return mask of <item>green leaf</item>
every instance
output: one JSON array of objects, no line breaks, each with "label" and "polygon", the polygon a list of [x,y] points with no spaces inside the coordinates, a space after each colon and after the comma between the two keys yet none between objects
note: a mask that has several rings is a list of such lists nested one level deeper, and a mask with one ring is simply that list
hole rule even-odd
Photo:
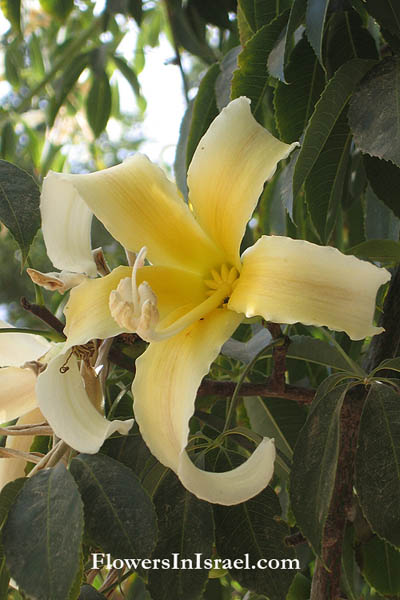
[{"label": "green leaf", "polygon": [[[190,559],[194,568],[182,569],[152,569],[149,574],[149,590],[153,600],[197,600],[205,586],[208,576],[208,570],[194,567],[199,553],[202,560],[211,557],[214,536],[213,531],[213,522],[211,505],[198,499],[184,488],[174,474],[170,470],[159,486],[154,497],[154,501],[158,518],[159,530],[159,538],[157,546],[153,554],[153,558],[168,559],[172,567],[174,560]],[[174,557],[175,552],[178,556]]]},{"label": "green leaf", "polygon": [[400,593],[400,552],[384,541],[375,536],[368,541],[360,546],[358,550],[359,556],[359,561],[362,573],[368,583],[381,593],[387,595],[398,598]]},{"label": "green leaf", "polygon": [[303,38],[295,47],[291,55],[286,71],[286,78],[287,84],[279,82],[275,90],[274,102],[278,129],[282,140],[288,143],[298,140],[303,132],[318,100],[324,88],[325,80],[324,73],[312,49],[307,40]]},{"label": "green leaf", "polygon": [[394,56],[380,61],[368,74],[366,78],[361,82],[350,103],[349,120],[356,144],[363,152],[392,162],[400,166],[400,122],[398,118],[398,99],[400,92],[400,57]]},{"label": "green leaf", "polygon": [[243,95],[251,99],[251,109],[256,118],[260,118],[264,95],[268,86],[269,78],[267,67],[268,56],[274,46],[286,23],[288,15],[287,11],[275,19],[269,24],[262,27],[248,42],[243,50],[238,57],[238,62],[239,68],[234,73],[232,83],[232,99],[239,97]]},{"label": "green leaf", "polygon": [[375,374],[381,370],[389,369],[392,370],[400,372],[400,358],[394,358],[392,359],[387,359],[381,362],[371,373],[372,374],[370,375]]},{"label": "green leaf", "polygon": [[[259,593],[268,596],[269,600],[281,600],[286,597],[288,591],[295,573],[291,568],[295,568],[295,563],[290,563],[295,557],[293,549],[287,546],[284,541],[285,537],[289,534],[289,529],[286,523],[280,519],[281,509],[278,498],[271,488],[267,487],[260,494],[244,503],[228,507],[215,505],[214,512],[217,553],[223,559],[228,559],[233,562],[237,558],[243,558],[248,553],[249,568],[237,569],[233,567],[229,570],[231,574],[242,586]],[[276,570],[256,568],[257,561],[272,557],[279,561],[287,559],[286,568],[282,567]],[[221,565],[224,569],[224,560]]]},{"label": "green leaf", "polygon": [[373,190],[380,200],[382,200],[394,213],[398,217],[400,217],[400,204],[397,190],[400,189],[400,168],[391,162],[366,155],[364,157],[364,164],[368,179]]},{"label": "green leaf", "polygon": [[330,80],[325,88],[309,122],[296,164],[293,181],[293,196],[295,199],[315,164],[358,82],[373,65],[373,61],[358,59],[354,59],[341,66]]},{"label": "green leaf", "polygon": [[54,83],[55,93],[54,97],[50,101],[48,118],[49,122],[49,127],[53,125],[59,110],[62,106],[78,80],[81,74],[88,65],[89,63],[89,53],[83,53],[73,58],[72,62],[67,65],[61,77]]},{"label": "green leaf", "polygon": [[142,487],[138,478],[129,468],[113,459],[101,454],[94,455],[80,454],[71,461],[71,472],[76,481],[80,491],[84,505],[85,521],[85,530],[89,538],[95,546],[101,547],[105,552],[109,552],[115,558],[138,557],[149,557],[155,545],[157,534],[155,513],[150,497]]},{"label": "green leaf", "polygon": [[180,125],[179,135],[174,162],[174,168],[175,180],[178,187],[187,202],[188,197],[187,176],[186,160],[188,139],[189,137],[193,111],[193,100],[188,105]]},{"label": "green leaf", "polygon": [[220,63],[220,72],[215,83],[215,92],[218,109],[220,111],[229,103],[231,96],[231,87],[233,75],[238,66],[238,56],[241,51],[241,46],[237,46],[230,49]]},{"label": "green leaf", "polygon": [[81,545],[83,530],[83,512],[82,503],[74,479],[61,463],[54,468],[41,471],[27,481],[10,510],[3,531],[3,540],[7,563],[11,575],[22,589],[29,595],[44,600],[69,600],[69,595],[81,567]]},{"label": "green leaf", "polygon": [[309,41],[321,65],[323,66],[322,57],[322,46],[324,31],[325,21],[329,0],[307,0],[306,17],[306,33]]},{"label": "green leaf", "polygon": [[362,19],[356,11],[346,11],[334,12],[329,19],[326,37],[326,48],[324,54],[324,61],[329,77],[343,64],[349,60],[356,58],[373,59],[378,61],[378,54],[375,41],[369,31],[363,27]]},{"label": "green leaf", "polygon": [[20,22],[21,14],[21,0],[0,0],[0,8],[6,18],[10,22],[12,26],[18,33],[21,32],[21,26]]},{"label": "green leaf", "polygon": [[0,147],[1,158],[7,160],[11,159],[15,156],[15,152],[17,143],[17,137],[14,131],[13,124],[9,121],[4,124],[1,132]]},{"label": "green leaf", "polygon": [[256,22],[255,9],[255,0],[238,0],[238,7],[241,10],[244,17],[245,18],[249,28],[251,29],[253,33],[257,30]]},{"label": "green leaf", "polygon": [[186,166],[188,169],[194,153],[200,140],[207,130],[214,118],[218,115],[218,111],[215,94],[215,85],[217,78],[220,73],[220,68],[218,64],[213,64],[202,79],[194,103],[189,136],[187,141],[186,160]]},{"label": "green leaf", "polygon": [[273,398],[263,399],[259,397],[248,397],[243,400],[252,430],[264,437],[275,438],[275,443],[277,448],[291,460],[294,446],[299,432],[304,424],[306,417],[305,411],[299,406],[291,401],[280,398]]},{"label": "green leaf", "polygon": [[274,18],[289,8],[291,4],[291,0],[254,0],[254,7],[256,26],[256,30],[257,30],[264,26],[269,24]]},{"label": "green leaf", "polygon": [[[199,32],[192,24],[186,11],[182,9],[181,0],[169,0],[168,5],[168,16],[173,33],[178,45],[181,45],[192,54],[199,57],[206,63],[211,64],[215,62],[215,57],[214,52],[206,42],[203,32]],[[202,25],[204,30],[204,22]]]},{"label": "green leaf", "polygon": [[284,56],[284,69],[285,77],[287,74],[287,68],[289,60],[289,56],[293,49],[293,45],[295,41],[295,33],[299,26],[303,23],[305,19],[306,9],[306,4],[307,0],[293,0],[293,2],[290,11],[287,27],[286,36],[286,40]]},{"label": "green leaf", "polygon": [[368,11],[384,29],[388,29],[394,36],[400,37],[400,6],[397,0],[366,0],[366,7]]},{"label": "green leaf", "polygon": [[354,255],[358,257],[380,262],[385,263],[395,263],[400,262],[400,243],[393,240],[388,240],[384,239],[382,240],[368,240],[346,250],[345,253]]},{"label": "green leaf", "polygon": [[26,172],[15,165],[4,160],[0,160],[0,220],[8,229],[20,247],[22,255],[21,269],[25,263],[33,240],[40,226],[40,212],[39,208],[40,200],[40,191],[37,184],[31,175]]},{"label": "green leaf", "polygon": [[89,92],[86,105],[86,113],[89,124],[96,138],[105,129],[111,112],[112,99],[110,86],[108,77],[105,71],[104,71],[99,74],[93,74],[92,83]]},{"label": "green leaf", "polygon": [[121,73],[129,83],[136,97],[141,97],[141,92],[140,85],[136,74],[134,70],[128,64],[125,59],[117,55],[113,55],[112,58],[116,66]]},{"label": "green leaf", "polygon": [[142,0],[128,0],[128,12],[136,21],[139,26],[141,25],[143,13],[142,6]]},{"label": "green leaf", "polygon": [[362,414],[355,466],[355,483],[362,509],[373,531],[386,540],[396,546],[400,547],[400,416],[399,409],[400,395],[393,388],[381,383],[374,383],[369,391]]},{"label": "green leaf", "polygon": [[373,239],[391,239],[396,241],[399,239],[400,227],[400,219],[396,217],[390,208],[379,199],[373,191],[370,185],[368,184],[365,195],[365,221],[364,225],[365,229],[365,237],[370,240]]},{"label": "green leaf", "polygon": [[292,509],[299,527],[312,546],[317,555],[321,555],[321,543],[335,481],[339,449],[340,421],[340,413],[348,385],[341,385],[326,393],[327,379],[318,389],[306,422],[299,435],[294,451],[290,485],[290,493]]},{"label": "green leaf", "polygon": [[86,584],[81,587],[79,596],[78,600],[106,600],[106,597],[95,589],[95,588],[88,584]]},{"label": "green leaf", "polygon": [[[27,478],[19,478],[5,485],[1,491],[0,496],[0,529],[1,531],[7,518],[9,510],[15,501]],[[7,598],[7,594],[10,576],[6,563],[6,558],[4,552],[1,536],[0,533],[0,598]]]},{"label": "green leaf", "polygon": [[60,21],[64,21],[67,17],[71,11],[74,5],[73,0],[39,0],[42,8],[48,13],[52,16],[57,17]]},{"label": "green leaf", "polygon": [[33,73],[38,80],[45,76],[45,69],[43,59],[42,51],[39,39],[37,35],[32,31],[29,42],[29,51],[31,67]]},{"label": "green leaf", "polygon": [[290,587],[286,600],[309,600],[311,591],[311,583],[309,579],[300,573],[296,573],[295,577]]},{"label": "green leaf", "polygon": [[155,460],[140,434],[137,424],[135,422],[128,435],[112,437],[107,439],[101,448],[101,452],[130,468],[140,480],[148,468],[149,463]]},{"label": "green leaf", "polygon": [[334,126],[305,183],[306,200],[312,221],[322,243],[327,244],[331,238],[333,230],[337,222],[338,211],[341,205],[344,189],[345,180],[349,164],[350,154],[350,147],[352,138],[344,112]]}]

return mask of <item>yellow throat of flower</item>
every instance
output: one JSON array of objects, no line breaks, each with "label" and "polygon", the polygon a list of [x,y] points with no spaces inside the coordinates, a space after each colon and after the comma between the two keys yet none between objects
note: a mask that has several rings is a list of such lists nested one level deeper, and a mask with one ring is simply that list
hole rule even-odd
[{"label": "yellow throat of flower", "polygon": [[211,271],[211,278],[204,281],[207,288],[206,295],[211,297],[217,292],[223,296],[222,302],[222,306],[226,306],[230,296],[237,283],[239,275],[237,270],[235,267],[231,267],[226,264],[222,264],[219,270],[213,269]]}]

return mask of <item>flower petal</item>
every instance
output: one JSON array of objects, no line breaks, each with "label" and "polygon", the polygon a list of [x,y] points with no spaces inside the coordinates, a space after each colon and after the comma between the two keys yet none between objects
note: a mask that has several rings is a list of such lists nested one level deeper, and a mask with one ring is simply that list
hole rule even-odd
[{"label": "flower petal", "polygon": [[[24,477],[25,473],[26,461],[21,458],[0,458],[0,491],[8,483],[20,477]],[[28,436],[8,436],[7,438],[5,447],[25,452],[29,452],[31,446],[35,437],[27,435]],[[36,408],[17,420],[17,425],[24,425],[41,423],[45,420],[41,412],[38,408]]]},{"label": "flower petal", "polygon": [[274,174],[278,162],[287,156],[297,144],[287,145],[274,137],[255,120],[250,111],[250,101],[244,97],[239,97],[226,106],[212,123],[198,145],[188,171],[189,198],[197,218],[203,228],[224,251],[230,263],[236,267],[240,266],[239,249],[246,225],[254,210],[258,199],[262,191],[264,182]]},{"label": "flower petal", "polygon": [[103,339],[115,336],[125,331],[116,322],[112,317],[109,308],[109,298],[111,291],[117,287],[120,280],[131,275],[131,267],[119,266],[108,275],[102,278],[88,279],[78,286],[71,290],[69,299],[64,309],[64,313],[66,317],[66,326],[63,331],[67,337],[67,343],[65,347],[65,352],[73,346],[83,344],[92,339]]},{"label": "flower petal", "polygon": [[60,174],[49,172],[43,182],[41,198],[41,207],[42,229],[47,253],[54,266],[62,270],[80,273],[85,273],[90,276],[96,276],[97,268],[92,255],[90,235],[92,218],[92,212],[80,197],[78,193],[73,186],[61,185]]},{"label": "flower petal", "polygon": [[142,246],[147,246],[149,260],[155,264],[184,268],[203,273],[223,261],[215,247],[195,220],[188,207],[181,198],[175,185],[167,179],[163,172],[144,156],[138,154],[127,159],[121,164],[96,173],[80,175],[69,175],[52,173],[49,177],[62,198],[78,196],[103,223],[110,232],[126,249],[137,252]]},{"label": "flower petal", "polygon": [[4,423],[10,421],[27,413],[37,407],[36,395],[35,392],[36,376],[32,369],[26,368],[9,367],[0,369],[0,423]]},{"label": "flower petal", "polygon": [[[70,298],[65,308],[66,322],[65,333],[68,339],[65,350],[74,345],[85,344],[88,340],[96,338],[103,339],[117,335],[127,330],[120,327],[112,317],[109,307],[109,300],[111,292],[116,289],[121,279],[131,276],[132,267],[118,267],[105,277],[96,279],[88,280],[71,290]],[[138,285],[146,280],[157,297],[158,308],[161,320],[181,307],[196,305],[202,302],[205,298],[205,288],[202,278],[197,274],[175,268],[146,266],[138,269],[137,278]]]},{"label": "flower petal", "polygon": [[[9,366],[22,366],[25,362],[39,359],[50,349],[51,344],[41,336],[37,335],[21,333],[0,333],[0,367]],[[0,328],[13,328],[9,323],[0,320]]]},{"label": "flower petal", "polygon": [[177,335],[163,342],[152,343],[136,362],[136,376],[132,387],[135,417],[145,441],[156,458],[175,471],[189,491],[207,501],[229,505],[241,502],[255,495],[267,485],[273,473],[274,446],[272,441],[264,441],[247,461],[238,468],[226,473],[210,473],[202,471],[192,464],[185,450],[189,433],[189,420],[193,413],[197,389],[203,377],[218,354],[221,346],[240,323],[241,317],[230,311],[217,309],[206,317]]},{"label": "flower petal", "polygon": [[291,323],[300,322],[306,325],[326,326],[335,331],[344,331],[354,340],[361,339],[382,332],[382,328],[374,327],[372,323],[374,314],[376,297],[379,287],[391,278],[388,271],[351,256],[344,255],[338,250],[332,247],[322,247],[306,241],[277,236],[263,236],[243,254],[243,266],[238,283],[230,299],[228,307],[247,316],[261,315],[267,320],[282,323]]},{"label": "flower petal", "polygon": [[85,453],[97,453],[106,438],[117,431],[124,435],[128,433],[133,423],[132,419],[125,421],[117,420],[109,421],[98,412],[90,401],[85,390],[82,378],[80,374],[76,358],[72,355],[68,362],[69,371],[61,374],[60,369],[65,362],[67,356],[63,353],[51,360],[44,372],[40,374],[37,380],[36,391],[39,407],[57,436],[77,451]]}]

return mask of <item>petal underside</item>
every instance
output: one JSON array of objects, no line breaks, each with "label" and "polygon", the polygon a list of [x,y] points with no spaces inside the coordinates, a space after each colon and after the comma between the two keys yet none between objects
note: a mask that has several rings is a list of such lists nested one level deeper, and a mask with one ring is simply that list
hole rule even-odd
[{"label": "petal underside", "polygon": [[70,357],[68,363],[69,370],[61,374],[60,369],[66,361],[66,354],[61,354],[51,360],[44,372],[39,375],[36,387],[37,398],[40,409],[57,436],[75,450],[85,453],[97,453],[107,437],[116,432],[126,435],[129,431],[133,423],[132,419],[124,421],[119,420],[109,421],[98,412],[91,402],[86,392],[75,355]]},{"label": "petal underside", "polygon": [[188,441],[189,429],[189,420],[193,413],[196,393],[202,379],[209,369],[212,362],[217,356],[221,346],[237,327],[241,320],[241,316],[224,309],[217,309],[206,317],[175,336],[163,342],[151,343],[146,351],[136,362],[136,374],[132,389],[134,400],[134,413],[144,440],[156,458],[175,472],[187,489],[200,498],[210,502],[228,505],[239,503],[255,495],[265,487],[272,476],[275,452],[272,440],[264,440],[248,460],[236,469],[223,473],[213,473],[200,470],[191,461],[185,450]]},{"label": "petal underside", "polygon": [[[21,333],[0,333],[0,367],[11,366],[21,367],[25,362],[36,360],[45,355],[52,345],[41,336],[37,335]],[[0,320],[0,328],[8,328],[12,331],[13,327],[6,322]]]},{"label": "petal underside", "polygon": [[248,317],[259,315],[270,321],[289,324],[299,322],[308,325],[325,326],[335,331],[345,331],[351,339],[357,340],[380,333],[382,329],[373,325],[376,296],[379,287],[391,278],[387,270],[358,259],[353,256],[345,255],[335,248],[319,246],[306,241],[277,236],[263,236],[243,254],[243,266],[238,283],[228,303],[229,309],[244,313]]},{"label": "petal underside", "polygon": [[[0,491],[8,483],[20,477],[24,477],[25,473],[26,461],[22,458],[0,458]],[[8,448],[28,453],[35,437],[28,435],[20,436],[7,436],[5,447]],[[36,408],[19,419],[16,424],[21,426],[24,425],[32,425],[40,423],[45,420],[40,410]]]},{"label": "petal underside", "polygon": [[142,155],[136,154],[119,165],[91,174],[75,175],[53,174],[52,178],[57,178],[58,187],[62,196],[77,194],[117,240],[128,250],[137,252],[145,245],[148,249],[148,258],[152,264],[183,268],[204,274],[223,260],[214,245],[198,224],[173,183],[167,179],[163,171]]},{"label": "petal underside", "polygon": [[198,145],[188,171],[189,200],[193,207],[196,217],[203,228],[224,251],[229,263],[240,268],[239,247],[248,221],[253,213],[265,181],[272,177],[279,161],[286,157],[297,144],[288,145],[275,138],[255,120],[250,111],[250,101],[246,98],[242,97],[230,102],[214,120]]},{"label": "petal underside", "polygon": [[97,268],[91,252],[91,234],[92,212],[80,197],[78,193],[73,186],[62,185],[62,179],[63,175],[49,171],[43,182],[40,205],[42,224],[42,230],[48,256],[56,268],[77,273],[85,273],[90,276],[96,276]]},{"label": "petal underside", "polygon": [[[110,292],[116,289],[121,279],[131,277],[132,267],[118,267],[105,277],[86,281],[72,290],[70,294],[70,298],[65,308],[66,324],[64,331],[67,336],[67,343],[66,350],[72,346],[83,344],[92,339],[98,338],[103,339],[117,335],[127,330],[120,327],[112,317],[109,306]],[[188,311],[205,300],[205,287],[202,278],[195,273],[168,267],[146,266],[138,269],[137,276],[138,285],[146,280],[157,297],[160,320],[169,324],[168,318],[169,314],[176,314],[184,309]]]},{"label": "petal underside", "polygon": [[36,376],[31,368],[6,367],[0,369],[0,423],[5,423],[23,415],[33,410],[37,405],[35,389],[36,381]]}]

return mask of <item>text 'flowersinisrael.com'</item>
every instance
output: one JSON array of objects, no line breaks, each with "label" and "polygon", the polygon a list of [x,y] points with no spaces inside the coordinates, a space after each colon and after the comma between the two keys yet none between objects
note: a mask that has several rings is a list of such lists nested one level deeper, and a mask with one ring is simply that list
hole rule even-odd
[{"label": "text 'flowersinisrael.com'", "polygon": [[262,558],[252,563],[248,553],[244,554],[242,558],[231,559],[225,558],[203,558],[202,553],[195,553],[193,558],[181,558],[180,553],[172,553],[170,558],[119,558],[113,559],[110,554],[98,553],[92,553],[93,562],[92,569],[123,569],[136,570],[140,568],[147,570],[160,569],[167,570],[171,569],[178,570],[212,570],[210,569],[244,570],[267,569],[276,570],[280,569],[289,570],[300,570],[300,564],[298,559],[294,559],[284,558],[280,559],[270,558]]}]

